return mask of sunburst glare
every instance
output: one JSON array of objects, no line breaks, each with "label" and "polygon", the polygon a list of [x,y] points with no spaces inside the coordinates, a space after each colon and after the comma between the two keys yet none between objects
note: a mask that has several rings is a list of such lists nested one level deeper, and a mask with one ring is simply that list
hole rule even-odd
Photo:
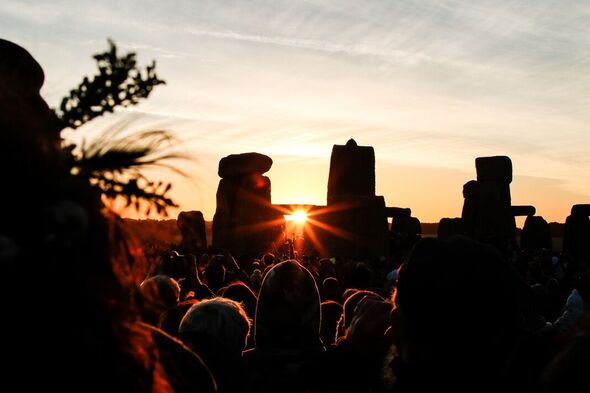
[{"label": "sunburst glare", "polygon": [[286,221],[291,221],[296,223],[301,224],[305,223],[307,219],[307,213],[303,210],[298,210],[291,213],[293,214],[288,214],[284,215]]}]

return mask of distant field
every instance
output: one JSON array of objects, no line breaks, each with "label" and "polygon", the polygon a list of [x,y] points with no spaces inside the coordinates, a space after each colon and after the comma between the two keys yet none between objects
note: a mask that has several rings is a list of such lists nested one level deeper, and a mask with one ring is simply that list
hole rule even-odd
[{"label": "distant field", "polygon": [[[175,219],[161,220],[143,220],[125,219],[128,228],[134,237],[143,244],[150,244],[160,248],[168,248],[173,245],[180,243],[181,239],[180,233],[177,227]],[[559,223],[550,223],[553,239],[553,246],[555,250],[561,251],[563,244],[563,224]],[[437,237],[438,223],[422,223],[423,237]],[[212,222],[206,221],[207,244],[212,245],[212,233],[211,228]],[[519,235],[516,239],[520,241]],[[519,234],[521,229],[517,229]]]},{"label": "distant field", "polygon": [[[175,244],[179,244],[181,240],[181,235],[177,226],[176,219],[158,220],[147,219],[147,220],[124,219],[127,228],[135,238],[143,244],[152,244],[159,245],[162,247],[168,247]],[[205,224],[206,230],[207,242],[210,246],[212,242],[211,222],[206,221]]]}]

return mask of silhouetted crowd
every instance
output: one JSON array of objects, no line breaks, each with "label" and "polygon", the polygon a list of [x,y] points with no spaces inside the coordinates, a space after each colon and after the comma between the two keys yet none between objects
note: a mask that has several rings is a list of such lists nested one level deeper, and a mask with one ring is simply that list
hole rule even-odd
[{"label": "silhouetted crowd", "polygon": [[172,252],[164,255],[156,270],[140,287],[149,304],[142,320],[177,338],[199,355],[214,376],[220,391],[273,392],[327,392],[336,391],[369,392],[423,391],[427,389],[468,389],[488,391],[503,389],[522,391],[562,391],[565,385],[588,387],[582,368],[588,367],[588,352],[580,351],[588,342],[590,283],[586,266],[574,266],[543,249],[533,255],[518,254],[518,262],[505,260],[493,247],[462,237],[453,237],[445,240],[423,239],[416,244],[408,259],[398,268],[382,260],[377,262],[305,257],[293,259],[268,254],[241,265],[228,253],[196,256]]},{"label": "silhouetted crowd", "polygon": [[0,222],[0,261],[4,270],[0,298],[4,317],[1,342],[5,388],[12,391],[151,392],[361,392],[484,391],[555,392],[588,391],[590,364],[590,296],[589,261],[575,261],[544,251],[505,258],[491,246],[462,237],[420,239],[399,266],[387,260],[369,261],[266,254],[257,259],[237,260],[228,252],[193,255],[167,251],[156,265],[146,266],[141,247],[125,230],[120,218],[105,211],[99,192],[71,174],[63,156],[54,118],[39,93],[44,77],[41,67],[22,47],[0,39],[0,164],[3,216]]}]

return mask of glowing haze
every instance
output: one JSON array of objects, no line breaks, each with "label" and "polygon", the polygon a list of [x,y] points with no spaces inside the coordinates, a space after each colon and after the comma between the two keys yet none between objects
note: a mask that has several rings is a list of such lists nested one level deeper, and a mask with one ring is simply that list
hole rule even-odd
[{"label": "glowing haze", "polygon": [[0,36],[25,46],[46,70],[44,97],[53,106],[86,75],[95,73],[92,54],[106,49],[106,37],[113,38],[122,51],[136,51],[142,65],[155,58],[160,76],[168,82],[138,107],[89,124],[77,134],[90,133],[125,117],[134,118],[129,127],[162,127],[176,132],[195,161],[180,164],[193,178],[192,182],[166,173],[156,173],[174,181],[173,195],[185,210],[202,210],[208,220],[214,215],[218,160],[227,154],[255,151],[272,156],[274,163],[270,173],[274,203],[325,204],[329,160],[332,144],[344,144],[351,136],[360,144],[376,147],[377,194],[384,195],[389,206],[409,207],[421,221],[431,222],[460,215],[463,183],[475,177],[474,157],[505,154],[512,158],[515,176],[512,185],[513,204],[534,204],[539,214],[552,221],[563,221],[573,203],[590,202],[590,3],[563,0],[511,1],[217,1],[39,1],[3,0],[0,4]]}]

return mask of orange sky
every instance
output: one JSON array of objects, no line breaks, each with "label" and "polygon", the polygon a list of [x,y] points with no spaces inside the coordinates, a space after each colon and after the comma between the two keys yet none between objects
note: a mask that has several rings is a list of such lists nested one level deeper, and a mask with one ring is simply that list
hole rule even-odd
[{"label": "orange sky", "polygon": [[557,8],[552,0],[470,1],[358,1],[320,2],[204,0],[180,3],[130,0],[125,2],[80,0],[63,6],[41,1],[3,0],[0,4],[0,36],[26,47],[44,68],[47,79],[41,93],[51,106],[58,106],[61,98],[96,68],[91,55],[106,49],[106,37],[113,38],[122,52],[136,51],[141,65],[156,59],[158,75],[168,82],[138,106],[92,122],[66,137],[76,140],[89,139],[122,118],[134,118],[131,129],[162,128],[175,132],[194,161],[179,163],[191,176],[190,181],[164,172],[155,175],[174,182],[172,193],[183,209],[202,210],[208,220],[214,214],[218,160],[229,154],[256,151],[271,156],[275,162],[269,174],[274,203],[325,203],[331,145],[345,143],[351,136],[361,145],[375,146],[377,194],[384,195],[388,206],[409,207],[423,223],[460,215],[463,183],[475,177],[474,158],[479,156],[510,155],[514,166],[513,204],[533,204],[547,220],[563,222],[573,203],[590,203],[590,72],[590,8],[585,2],[562,0]]},{"label": "orange sky", "polygon": [[[379,162],[379,148],[375,147],[377,159],[376,170],[376,193],[385,197],[387,206],[408,207],[412,209],[413,214],[423,222],[437,222],[443,217],[460,217],[463,204],[462,187],[465,182],[476,178],[474,162],[464,171],[454,169],[429,167]],[[313,204],[324,205],[326,201],[327,183],[329,168],[329,154],[323,159],[310,159],[295,157],[280,157],[266,175],[272,180],[272,202],[276,204]],[[538,215],[542,215],[549,221],[563,222],[569,213],[572,204],[589,200],[582,195],[566,192],[559,181],[536,177],[518,175],[518,163],[513,161],[514,171],[514,178],[511,185],[512,201],[514,205],[535,205]],[[219,179],[216,174],[217,166],[214,157],[204,157],[193,164],[192,172],[198,174],[200,180],[194,183],[173,175],[156,171],[152,176],[170,178],[175,184],[171,194],[181,205],[184,210],[202,210],[206,219],[212,220],[215,209],[215,192]],[[522,227],[524,219],[520,219],[516,222]],[[171,209],[170,214],[175,217],[176,210]],[[127,215],[137,217],[131,210]]]}]

